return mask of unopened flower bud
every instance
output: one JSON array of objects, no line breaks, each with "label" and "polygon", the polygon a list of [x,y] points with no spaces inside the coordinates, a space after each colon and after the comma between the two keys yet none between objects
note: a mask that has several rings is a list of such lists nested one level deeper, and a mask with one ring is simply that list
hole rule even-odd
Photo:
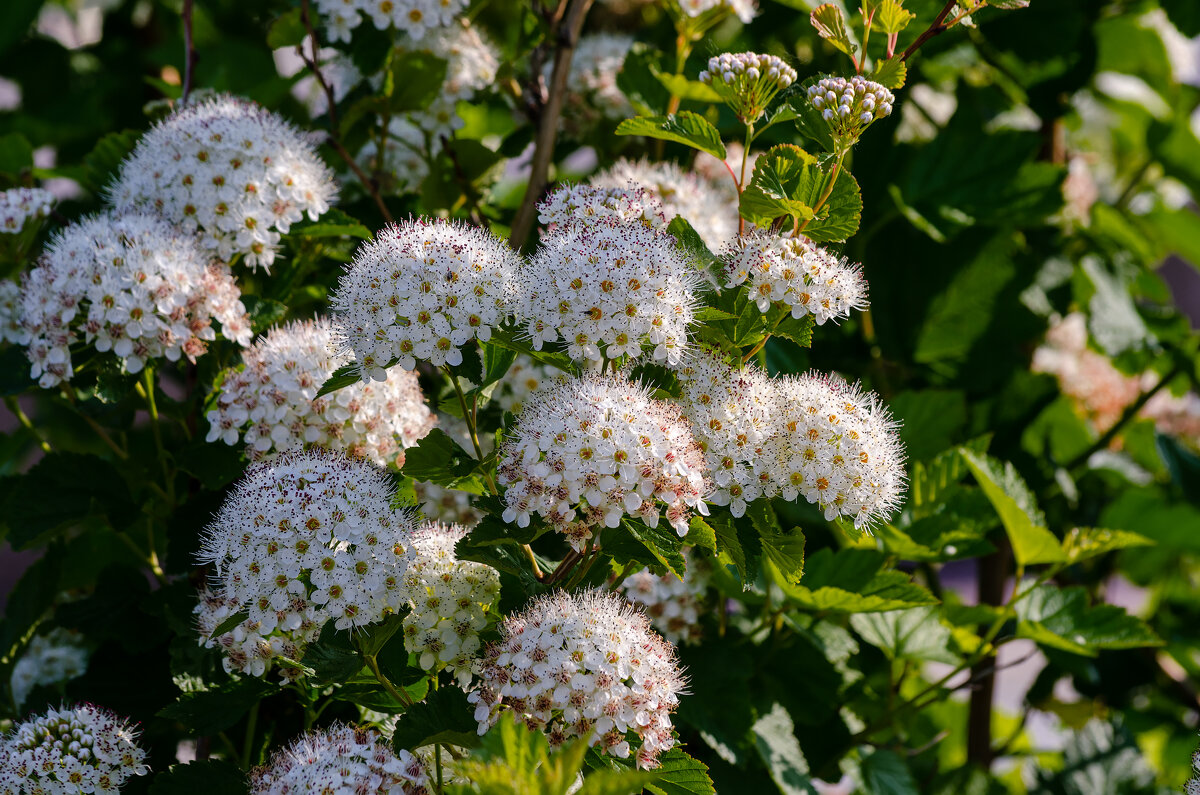
[{"label": "unopened flower bud", "polygon": [[759,119],[777,93],[794,82],[797,76],[796,72],[781,59],[775,56],[745,52],[736,54],[724,53],[710,59],[707,70],[701,73],[700,80],[714,89],[744,123],[750,124]]}]

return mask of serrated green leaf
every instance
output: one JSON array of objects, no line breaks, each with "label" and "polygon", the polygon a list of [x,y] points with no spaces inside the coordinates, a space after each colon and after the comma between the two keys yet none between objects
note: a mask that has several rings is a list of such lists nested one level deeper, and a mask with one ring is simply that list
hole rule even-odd
[{"label": "serrated green leaf", "polygon": [[726,149],[716,128],[702,117],[689,111],[685,111],[669,116],[646,116],[627,119],[620,123],[615,131],[616,135],[638,135],[680,143],[712,155],[720,160],[724,160],[726,156]]},{"label": "serrated green leaf", "polygon": [[813,315],[807,314],[799,318],[794,318],[789,315],[774,328],[773,335],[784,338],[804,348],[811,348],[815,324]]},{"label": "serrated green leaf", "polygon": [[311,676],[319,684],[341,684],[346,682],[363,668],[363,659],[354,647],[348,632],[337,630],[331,620],[323,628],[317,641],[308,645],[303,651],[303,666],[312,670]]},{"label": "serrated green leaf", "polygon": [[904,9],[901,0],[881,0],[872,19],[872,29],[889,35],[898,33],[904,30],[916,15],[908,10]]},{"label": "serrated green leaf", "polygon": [[653,528],[642,522],[634,520],[624,520],[618,532],[623,529],[647,549],[656,561],[681,580],[687,567],[682,554],[683,541],[669,524],[661,521]]},{"label": "serrated green leaf", "polygon": [[361,381],[358,365],[353,363],[337,368],[334,372],[322,385],[318,391],[316,397],[320,397],[345,388]]},{"label": "serrated green leaf", "polygon": [[1155,541],[1139,534],[1122,530],[1114,530],[1099,528],[1073,528],[1064,537],[1062,545],[1067,561],[1072,564],[1116,550],[1133,547],[1154,545]]},{"label": "serrated green leaf", "polygon": [[786,532],[781,528],[768,500],[758,500],[748,506],[746,515],[751,519],[758,533],[764,555],[786,583],[793,584],[800,583],[804,570],[804,551],[805,537],[798,527]]},{"label": "serrated green leaf", "polygon": [[689,532],[683,539],[682,543],[686,546],[692,546],[706,549],[715,553],[717,549],[716,530],[704,518],[694,515],[689,522]]},{"label": "serrated green leaf", "polygon": [[1011,463],[999,461],[986,455],[961,447],[959,452],[999,516],[1008,536],[1018,563],[1022,565],[1065,562],[1067,557],[1058,540],[1044,525],[1045,519],[1036,504],[1034,497]]},{"label": "serrated green leaf", "polygon": [[654,75],[670,93],[684,100],[713,103],[722,102],[719,94],[707,84],[689,79],[682,75],[676,75],[655,70]]},{"label": "serrated green leaf", "polygon": [[459,444],[439,428],[434,428],[413,447],[405,450],[405,459],[402,471],[405,476],[417,481],[427,481],[443,486],[454,487],[474,472],[478,464]]},{"label": "serrated green leaf", "polygon": [[1089,606],[1086,590],[1081,587],[1061,588],[1042,584],[1018,601],[1015,607],[1018,619],[1017,636],[1031,639],[1040,644],[1072,653],[1093,657],[1102,649],[1123,649],[1162,645],[1162,641],[1147,625],[1121,608],[1109,605]]},{"label": "serrated green leaf", "polygon": [[907,65],[900,54],[888,59],[877,61],[871,78],[885,87],[894,91],[902,88],[905,84],[907,76]]},{"label": "serrated green leaf", "polygon": [[857,45],[851,40],[842,11],[838,6],[828,3],[819,6],[812,10],[810,17],[811,24],[820,36],[828,41],[839,50],[853,58],[858,50]]},{"label": "serrated green leaf", "polygon": [[476,721],[473,716],[474,709],[468,702],[465,693],[456,686],[447,685],[429,693],[425,700],[412,706],[400,717],[393,735],[393,745],[398,750],[411,750],[435,743],[446,743],[473,748],[479,744]]},{"label": "serrated green leaf", "polygon": [[752,556],[748,559],[747,554],[740,541],[736,527],[732,519],[726,516],[713,516],[708,521],[714,530],[718,553],[721,559],[734,566],[740,578],[744,588],[749,588],[758,573],[758,560]]},{"label": "serrated green leaf", "polygon": [[773,147],[757,159],[750,182],[740,198],[739,211],[744,218],[761,227],[769,227],[776,218],[787,217],[800,221],[813,219],[813,208],[798,197],[808,195],[807,186],[822,176],[815,158],[799,147],[785,144]]},{"label": "serrated green leaf", "polygon": [[873,795],[918,795],[919,790],[915,781],[904,760],[894,752],[889,750],[877,749],[864,757],[861,768],[865,790]]},{"label": "serrated green leaf", "polygon": [[678,748],[674,748],[659,757],[660,766],[655,770],[656,779],[644,788],[654,795],[715,795],[715,790],[706,765],[688,755]]},{"label": "serrated green leaf", "polygon": [[770,776],[783,795],[816,795],[817,791],[812,782],[809,766],[794,732],[793,720],[787,710],[778,703],[774,703],[768,711],[753,724],[755,747]]},{"label": "serrated green leaf", "polygon": [[915,660],[956,664],[959,658],[951,651],[951,630],[940,622],[937,609],[932,607],[919,607],[910,609],[867,614],[863,613],[852,615],[850,619],[851,626],[869,643],[879,648],[892,660]]}]

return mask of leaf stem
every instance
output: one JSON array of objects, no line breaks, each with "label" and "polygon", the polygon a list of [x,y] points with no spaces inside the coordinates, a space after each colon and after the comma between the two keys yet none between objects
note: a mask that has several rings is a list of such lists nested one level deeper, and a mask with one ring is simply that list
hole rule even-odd
[{"label": "leaf stem", "polygon": [[22,426],[26,428],[39,444],[44,453],[52,453],[51,446],[25,413],[20,406],[16,396],[5,396],[4,401],[10,412],[14,414]]},{"label": "leaf stem", "polygon": [[[443,365],[443,370],[450,381],[456,393],[476,456],[478,461],[483,462],[484,457],[477,433],[476,421],[476,397],[472,397],[472,404],[469,408],[465,396],[457,377],[448,365]],[[483,472],[485,479],[493,495],[498,494],[498,488],[490,472]]]},{"label": "leaf stem", "polygon": [[388,694],[407,707],[412,705],[412,700],[402,690],[397,688],[386,676],[380,668],[377,659],[374,655],[369,655],[363,654],[365,664]]},{"label": "leaf stem", "polygon": [[260,702],[255,702],[249,712],[243,745],[242,756],[242,760],[245,767],[250,768],[252,764],[252,753],[258,718]]},{"label": "leaf stem", "polygon": [[184,70],[180,101],[180,105],[186,105],[193,85],[194,71],[197,55],[194,45],[193,30],[193,10],[194,0],[183,0],[181,14],[184,32],[185,48],[185,55]]}]

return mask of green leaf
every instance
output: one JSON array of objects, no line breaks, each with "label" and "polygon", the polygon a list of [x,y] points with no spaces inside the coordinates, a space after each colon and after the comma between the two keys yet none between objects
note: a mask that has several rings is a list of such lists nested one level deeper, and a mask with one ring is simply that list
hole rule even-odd
[{"label": "green leaf", "polygon": [[929,661],[957,664],[958,658],[951,650],[952,638],[950,629],[941,623],[937,609],[933,607],[920,607],[911,609],[867,614],[855,614],[850,617],[851,626],[869,643],[879,648],[892,660],[912,660]]},{"label": "green leaf", "polygon": [[684,111],[670,116],[643,116],[625,120],[620,123],[615,131],[617,135],[638,135],[680,143],[712,155],[723,161],[726,156],[726,150],[719,133],[715,127],[701,116],[689,111]]},{"label": "green leaf", "polygon": [[827,548],[818,551],[808,558],[804,575],[798,585],[778,582],[788,599],[810,610],[846,612],[852,613],[885,611],[917,606],[936,604],[937,600],[928,590],[912,582],[906,574],[896,571],[879,571],[885,559],[883,554],[874,550],[847,548],[834,553]]},{"label": "green leaf", "polygon": [[682,580],[686,568],[686,564],[682,554],[683,541],[669,524],[661,520],[655,527],[651,527],[640,521],[626,519],[616,533],[623,529],[648,550],[658,565],[650,568],[655,569],[663,567]]},{"label": "green leaf", "polygon": [[489,343],[524,354],[541,364],[547,365],[567,374],[578,374],[578,368],[570,358],[564,354],[546,350],[536,351],[526,341],[518,336],[519,332],[506,328],[495,328],[492,333]]},{"label": "green leaf", "polygon": [[716,256],[709,250],[701,237],[683,215],[678,215],[667,225],[667,231],[676,238],[677,244],[687,255],[690,261],[702,268],[708,268],[717,260]]},{"label": "green leaf", "polygon": [[814,316],[809,313],[797,319],[788,314],[775,328],[773,335],[790,341],[803,348],[811,348],[815,324]]},{"label": "green leaf", "polygon": [[202,792],[206,795],[245,795],[248,791],[248,783],[244,773],[233,763],[219,759],[206,759],[183,764],[172,765],[169,769],[155,776],[148,789],[149,795],[194,795]]},{"label": "green leaf", "polygon": [[15,175],[33,168],[33,147],[23,134],[14,132],[0,136],[0,173]]},{"label": "green leaf", "polygon": [[735,566],[744,588],[748,589],[758,575],[759,560],[753,549],[748,556],[740,541],[737,528],[732,519],[727,516],[717,515],[708,520],[714,531],[719,556],[722,561]]},{"label": "green leaf", "polygon": [[482,357],[482,379],[477,388],[471,392],[480,392],[504,378],[517,356],[514,350],[489,342],[479,343],[481,349]]},{"label": "green leaf", "polygon": [[903,8],[902,0],[881,0],[872,20],[872,30],[889,34],[896,34],[902,31],[915,18],[915,14]]},{"label": "green leaf", "polygon": [[808,196],[812,191],[807,188],[823,176],[815,158],[797,146],[785,144],[773,147],[757,159],[750,183],[740,198],[739,211],[743,217],[760,227],[769,227],[776,218],[785,217],[794,218],[798,222],[812,219],[814,215],[811,205],[795,197]]},{"label": "green leaf", "polygon": [[227,445],[222,442],[210,443],[200,439],[179,450],[175,457],[178,468],[192,475],[208,490],[217,491],[239,478],[246,470],[240,447]]},{"label": "green leaf", "polygon": [[1162,640],[1145,624],[1119,607],[1108,605],[1089,606],[1086,589],[1079,587],[1062,588],[1043,584],[1018,601],[1015,606],[1018,621],[1016,634],[1046,646],[1081,655],[1095,657],[1100,649],[1123,649],[1162,645]]},{"label": "green leaf", "polygon": [[340,209],[333,208],[328,210],[316,221],[312,221],[306,218],[303,222],[295,224],[291,227],[290,234],[299,237],[314,238],[347,236],[367,240],[371,239],[373,235],[366,226]]},{"label": "green leaf", "polygon": [[644,788],[654,795],[715,795],[715,790],[708,773],[708,766],[691,757],[678,748],[674,748],[659,757],[660,766],[655,770],[656,779]]},{"label": "green leaf", "polygon": [[[840,168],[833,189],[825,203],[817,213],[816,218],[808,223],[802,230],[803,234],[815,242],[841,242],[850,238],[858,231],[863,207],[861,193],[858,183],[847,168]],[[815,182],[806,198],[815,203],[819,197],[819,187]]]},{"label": "green leaf", "polygon": [[266,44],[273,49],[300,45],[308,33],[302,20],[299,8],[292,8],[273,20],[268,29]]},{"label": "green leaf", "polygon": [[182,723],[191,736],[215,735],[238,722],[251,707],[267,695],[277,690],[278,686],[265,680],[254,677],[245,677],[224,683],[219,688],[185,693],[174,703],[160,710],[157,716]]},{"label": "green leaf", "polygon": [[428,481],[443,486],[454,487],[474,472],[479,463],[440,428],[434,428],[413,447],[407,450],[402,471],[404,475],[418,481]]},{"label": "green leaf", "polygon": [[616,83],[618,88],[629,100],[639,115],[650,116],[660,113],[668,106],[670,93],[656,76],[664,73],[659,65],[662,60],[662,52],[642,42],[635,42],[627,54],[621,69],[616,73]]},{"label": "green leaf", "polygon": [[811,23],[821,37],[825,39],[842,52],[854,58],[858,50],[857,45],[851,40],[842,11],[838,6],[828,3],[819,6],[812,11],[810,15]]},{"label": "green leaf", "polygon": [[917,795],[920,791],[904,760],[894,752],[889,750],[875,750],[862,759],[861,773],[865,790],[873,795]]},{"label": "green leaf", "polygon": [[1149,546],[1155,544],[1153,540],[1137,533],[1120,530],[1114,530],[1098,528],[1074,528],[1068,532],[1063,540],[1062,545],[1068,563],[1072,564],[1116,550],[1140,546]]},{"label": "green leaf", "polygon": [[133,149],[140,136],[140,131],[128,129],[120,132],[111,132],[100,138],[84,159],[85,167],[84,171],[86,187],[93,192],[100,192],[117,173],[121,164]]},{"label": "green leaf", "polygon": [[768,500],[758,500],[748,505],[747,514],[758,533],[764,555],[788,584],[800,583],[804,569],[804,550],[805,538],[800,528],[794,528],[790,531],[783,531]]},{"label": "green leaf", "polygon": [[1019,565],[1066,562],[1067,557],[1058,540],[1044,525],[1044,517],[1036,505],[1034,497],[1011,463],[1003,463],[986,455],[961,447],[960,453],[999,516],[1008,536]]},{"label": "green leaf", "polygon": [[3,516],[9,528],[8,540],[16,550],[31,546],[46,534],[93,515],[105,514],[113,524],[120,526],[138,515],[124,480],[110,462],[93,455],[64,452],[46,454],[28,473],[12,479],[13,486],[5,498]]},{"label": "green leaf", "polygon": [[229,616],[216,626],[209,637],[214,638],[232,631],[240,624],[249,619],[249,610],[241,610]]},{"label": "green leaf", "polygon": [[5,0],[0,6],[0,54],[5,52],[24,37],[36,19],[40,10],[44,4],[42,0]]},{"label": "green leaf", "polygon": [[262,333],[280,322],[287,315],[288,307],[281,302],[259,296],[249,295],[243,297],[243,302],[247,310],[247,315],[251,322],[252,331],[256,334]]},{"label": "green leaf", "polygon": [[697,81],[690,80],[684,76],[667,73],[655,70],[654,75],[670,93],[684,100],[713,103],[722,102],[720,95],[707,84]]},{"label": "green leaf", "polygon": [[334,372],[322,385],[318,391],[316,397],[320,397],[350,386],[362,380],[357,364],[349,364],[338,368]]},{"label": "green leaf", "polygon": [[716,531],[705,519],[699,516],[693,516],[689,523],[689,533],[682,539],[683,546],[692,546],[706,549],[715,553],[717,549]]},{"label": "green leaf", "polygon": [[817,791],[812,782],[809,766],[794,732],[793,720],[785,708],[778,703],[774,703],[768,711],[754,723],[752,730],[756,749],[771,777],[783,795],[816,795]]},{"label": "green leaf", "polygon": [[456,686],[446,685],[429,693],[425,700],[412,706],[400,717],[393,735],[393,745],[398,750],[410,750],[436,743],[447,743],[471,748],[479,744],[479,740],[473,707],[469,704],[465,693]]},{"label": "green leaf", "polygon": [[363,660],[352,643],[348,632],[336,630],[332,619],[323,628],[317,641],[308,645],[303,652],[303,665],[312,670],[312,678],[319,684],[341,684],[346,682],[363,668]]},{"label": "green leaf", "polygon": [[876,62],[871,78],[885,87],[894,91],[900,89],[905,85],[907,74],[907,66],[901,55],[897,55],[892,58]]},{"label": "green leaf", "polygon": [[918,461],[929,459],[950,447],[956,440],[967,421],[967,402],[964,392],[956,390],[932,390],[904,391],[894,396],[888,404],[897,420],[901,422],[899,432],[909,457]]}]

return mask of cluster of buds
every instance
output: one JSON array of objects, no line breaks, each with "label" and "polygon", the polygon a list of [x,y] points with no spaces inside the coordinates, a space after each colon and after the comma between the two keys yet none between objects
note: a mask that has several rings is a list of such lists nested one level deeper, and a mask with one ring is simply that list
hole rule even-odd
[{"label": "cluster of buds", "polygon": [[[675,746],[671,717],[685,684],[673,647],[654,632],[646,616],[616,595],[593,591],[578,594],[556,591],[538,598],[523,611],[507,618],[499,625],[501,640],[487,648],[481,671],[482,686],[467,696],[474,705],[481,735],[506,711],[510,711],[532,729],[544,731],[555,748],[570,738],[586,738],[603,753],[624,759],[634,754],[639,768],[656,768],[659,755]],[[631,731],[639,741],[633,748],[626,738]]]},{"label": "cluster of buds", "polygon": [[870,124],[891,114],[895,98],[890,90],[880,84],[855,75],[850,78],[834,77],[821,79],[807,89],[807,96],[813,107],[820,111],[839,147],[847,148],[855,143]]},{"label": "cluster of buds", "polygon": [[706,69],[699,74],[700,82],[709,85],[745,124],[753,124],[761,117],[778,92],[792,84],[797,78],[797,72],[777,56],[745,52],[736,54],[723,53],[710,59]]},{"label": "cluster of buds", "polygon": [[310,732],[295,740],[291,745],[276,752],[269,763],[253,769],[249,775],[251,795],[294,795],[300,793],[353,793],[365,795],[431,795],[433,787],[424,764],[407,750],[394,751],[389,743],[374,729],[334,724],[326,728]]},{"label": "cluster of buds", "polygon": [[0,795],[76,795],[80,793],[116,793],[131,777],[147,775],[146,752],[137,745],[137,730],[124,719],[105,709],[91,704],[84,704],[69,708],[50,708],[46,713],[17,724],[10,733],[0,738]]}]

